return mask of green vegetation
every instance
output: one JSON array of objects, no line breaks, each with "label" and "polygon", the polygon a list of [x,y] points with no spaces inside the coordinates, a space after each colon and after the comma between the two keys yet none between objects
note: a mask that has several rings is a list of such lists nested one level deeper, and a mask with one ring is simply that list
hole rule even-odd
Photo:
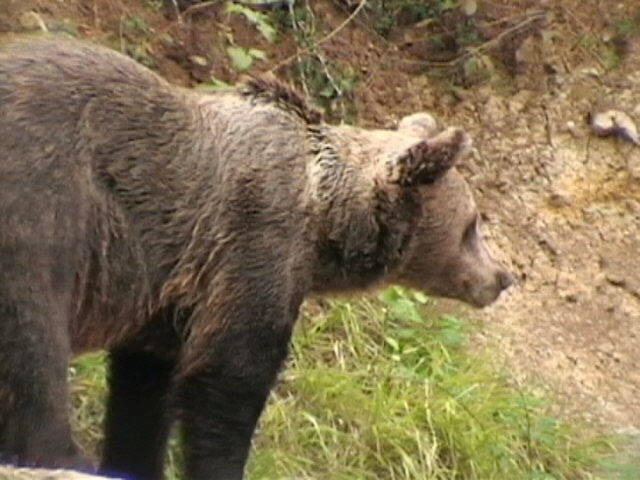
[{"label": "green vegetation", "polygon": [[[252,66],[255,60],[265,60],[267,57],[266,53],[260,49],[237,45],[232,33],[229,30],[226,34],[226,40],[228,44],[227,51],[234,69],[240,72],[247,70]],[[227,14],[235,14],[243,16],[248,22],[255,26],[262,36],[271,44],[277,37],[277,30],[272,26],[269,17],[244,5],[228,2],[226,8]]]},{"label": "green vegetation", "polygon": [[[429,299],[420,294],[392,287],[378,297],[309,305],[298,326],[289,363],[262,419],[248,469],[249,480],[283,480],[314,479],[351,480],[387,479],[400,480],[575,480],[595,478],[588,473],[608,447],[605,441],[583,440],[582,434],[549,416],[541,398],[512,385],[507,377],[497,372],[490,359],[464,349],[466,328],[457,317],[428,314]],[[102,357],[93,355],[80,358],[72,369],[76,423],[88,449],[94,451],[99,438],[98,427],[102,413],[101,400],[104,390]],[[179,456],[174,449],[169,464],[169,478],[178,479]]]},{"label": "green vegetation", "polygon": [[133,15],[123,19],[121,23],[121,33],[119,38],[121,51],[142,64],[150,68],[154,68],[156,64],[155,60],[151,54],[150,46],[150,42],[155,32],[144,17]]},{"label": "green vegetation", "polygon": [[240,4],[229,2],[225,10],[229,13],[235,13],[243,16],[252,24],[256,27],[261,34],[267,41],[272,42],[277,38],[277,31],[272,25],[267,15],[256,11],[246,6]]},{"label": "green vegetation", "polygon": [[622,37],[627,38],[640,34],[640,9],[638,9],[635,14],[625,18],[618,20],[614,25],[615,31],[617,35]]},{"label": "green vegetation", "polygon": [[251,67],[254,60],[263,60],[267,57],[263,50],[252,48],[247,48],[235,45],[227,46],[227,52],[231,60],[232,64],[237,71],[244,71]]},{"label": "green vegetation", "polygon": [[155,11],[161,11],[163,5],[163,1],[161,0],[147,0],[145,4],[149,8]]},{"label": "green vegetation", "polygon": [[337,118],[347,122],[353,122],[357,117],[357,109],[354,102],[353,94],[357,86],[358,76],[355,70],[349,65],[327,55],[318,43],[329,31],[317,17],[308,2],[296,2],[296,6],[288,11],[279,14],[279,26],[284,31],[291,32],[299,48],[299,54],[297,60],[293,65],[291,76],[298,87],[326,112],[329,117]]},{"label": "green vegetation", "polygon": [[445,11],[458,6],[459,1],[455,0],[374,0],[369,2],[369,9],[374,19],[373,25],[377,32],[384,36],[388,35],[394,27],[401,25],[407,25],[439,17]]},{"label": "green vegetation", "polygon": [[372,3],[370,8],[375,19],[374,26],[377,32],[384,36],[388,35],[394,27],[403,24],[407,24],[414,23],[438,16],[441,10],[443,2],[439,0],[422,1],[420,0],[379,0]]}]

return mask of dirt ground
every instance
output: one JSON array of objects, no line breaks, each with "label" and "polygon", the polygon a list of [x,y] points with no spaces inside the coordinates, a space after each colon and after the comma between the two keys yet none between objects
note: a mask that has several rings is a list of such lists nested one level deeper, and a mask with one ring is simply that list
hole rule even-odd
[{"label": "dirt ground", "polygon": [[[457,59],[465,50],[443,59],[434,54],[418,24],[395,30],[384,40],[366,22],[366,11],[320,47],[326,56],[352,64],[359,76],[354,98],[362,125],[391,127],[404,114],[425,109],[434,113],[446,124],[462,125],[473,134],[475,149],[461,168],[474,188],[488,224],[488,232],[517,272],[520,282],[500,303],[483,311],[468,311],[464,314],[483,322],[475,343],[495,347],[515,377],[540,386],[557,397],[561,416],[579,416],[599,425],[640,438],[640,267],[637,254],[640,250],[640,148],[620,139],[595,137],[586,125],[589,112],[613,107],[627,112],[640,126],[640,35],[631,35],[628,21],[639,17],[636,1],[560,0],[538,1],[478,0],[477,24],[485,39],[473,53],[484,62],[477,71],[460,75]],[[213,77],[233,83],[237,78],[222,45],[230,40],[266,50],[268,58],[252,67],[251,74],[269,70],[297,51],[290,37],[269,45],[244,18],[224,13],[219,6],[187,13],[180,18],[167,18],[158,2],[133,0],[0,0],[0,34],[7,38],[18,32],[38,30],[64,31],[123,50],[180,85],[192,86]],[[349,15],[339,1],[313,1],[313,9],[331,31]],[[287,65],[275,69],[276,75],[288,76]],[[443,75],[443,63],[452,68]],[[443,301],[447,308],[461,308]]]}]

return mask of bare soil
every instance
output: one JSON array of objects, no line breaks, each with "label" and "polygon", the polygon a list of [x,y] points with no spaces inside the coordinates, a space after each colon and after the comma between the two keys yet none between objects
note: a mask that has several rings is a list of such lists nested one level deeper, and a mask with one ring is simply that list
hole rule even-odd
[{"label": "bare soil", "polygon": [[[463,74],[465,63],[455,60],[468,51],[459,45],[446,51],[434,49],[422,24],[394,29],[387,40],[374,33],[366,11],[320,47],[326,57],[351,64],[360,77],[354,95],[361,125],[391,127],[402,115],[425,109],[436,114],[444,123],[462,125],[472,133],[476,149],[461,168],[472,184],[488,224],[488,232],[518,273],[520,282],[500,303],[483,311],[464,311],[469,318],[482,320],[475,344],[494,348],[517,380],[532,382],[556,396],[558,413],[567,418],[576,416],[640,439],[640,156],[640,148],[620,139],[595,137],[585,121],[590,111],[613,107],[627,112],[640,126],[640,35],[620,34],[622,27],[639,16],[636,1],[556,0],[533,2],[506,0],[479,0],[477,18],[469,20],[452,11],[437,24],[440,34],[449,34],[460,21],[475,23],[484,61],[479,71]],[[250,73],[260,73],[277,66],[299,48],[289,35],[281,34],[278,41],[270,45],[244,17],[226,14],[220,5],[188,13],[179,18],[167,18],[157,2],[131,0],[0,0],[0,38],[41,29],[64,31],[125,51],[179,85],[192,86],[213,77],[232,83],[239,78],[224,50],[229,41],[266,50],[268,59],[255,64]],[[312,7],[329,32],[348,16],[340,1],[317,1]],[[285,78],[291,71],[285,64],[274,71]],[[441,308],[462,309],[459,305],[441,301]],[[544,20],[537,20],[538,11],[544,11]]]}]

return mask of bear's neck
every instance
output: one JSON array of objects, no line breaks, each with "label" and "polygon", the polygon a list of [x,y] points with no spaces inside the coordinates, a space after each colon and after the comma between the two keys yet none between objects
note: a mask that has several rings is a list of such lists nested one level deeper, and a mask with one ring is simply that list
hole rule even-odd
[{"label": "bear's neck", "polygon": [[[371,164],[348,161],[341,153],[341,147],[328,124],[310,128],[309,134],[313,157],[307,168],[308,188],[305,194],[310,203],[310,210],[316,219],[317,241],[317,256],[313,282],[313,293],[356,291],[368,288],[384,281],[388,275],[398,267],[415,223],[417,203],[409,196],[399,196],[392,200],[372,175]],[[403,214],[390,216],[389,212],[397,212],[399,207]]]}]

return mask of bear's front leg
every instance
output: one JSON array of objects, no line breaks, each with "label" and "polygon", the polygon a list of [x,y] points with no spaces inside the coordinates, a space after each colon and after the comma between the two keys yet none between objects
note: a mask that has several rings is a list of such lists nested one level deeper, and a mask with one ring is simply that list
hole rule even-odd
[{"label": "bear's front leg", "polygon": [[207,336],[207,332],[199,332],[197,326],[191,334],[193,342],[187,346],[178,380],[178,407],[183,429],[187,480],[241,480],[253,432],[276,376],[286,356],[293,322],[292,318],[277,324],[264,318],[266,311],[254,310],[253,315],[225,325],[206,342],[202,343],[202,336]]},{"label": "bear's front leg", "polygon": [[171,377],[176,363],[172,360],[163,358],[142,350],[121,348],[110,351],[109,395],[105,426],[105,439],[103,457],[100,472],[104,475],[141,480],[160,480],[162,477],[166,443],[171,423],[171,419],[166,407]]}]

